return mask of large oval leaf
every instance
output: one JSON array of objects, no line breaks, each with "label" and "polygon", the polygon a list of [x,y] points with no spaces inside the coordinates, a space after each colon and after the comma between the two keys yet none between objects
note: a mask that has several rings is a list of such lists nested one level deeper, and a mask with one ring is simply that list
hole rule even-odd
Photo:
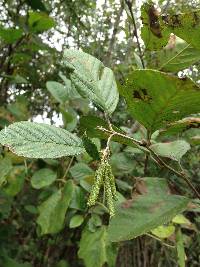
[{"label": "large oval leaf", "polygon": [[147,177],[140,180],[140,189],[142,189],[141,195],[136,195],[134,199],[127,200],[119,205],[116,210],[116,215],[111,219],[110,224],[108,229],[109,239],[114,242],[132,239],[140,235],[144,234],[165,223],[171,220],[177,214],[183,211],[186,207],[189,201],[186,197],[175,195],[170,195],[169,192],[166,180],[161,178]]},{"label": "large oval leaf", "polygon": [[76,50],[66,49],[64,54],[64,58],[66,61],[66,66],[71,70],[70,77],[72,82],[77,90],[82,96],[87,98],[94,102],[98,106],[106,112],[110,114],[114,111],[117,105],[119,98],[117,87],[114,75],[111,69],[105,67],[101,61],[90,55],[81,51]]},{"label": "large oval leaf", "polygon": [[42,123],[37,123],[25,121],[11,124],[8,128],[6,128],[0,132],[0,143],[5,146],[9,147],[10,150],[18,155],[33,158],[56,158],[64,156],[75,155],[84,152],[84,150],[81,139],[65,130],[60,128]]},{"label": "large oval leaf", "polygon": [[200,88],[188,78],[180,79],[174,76],[154,70],[136,70],[131,74],[129,75],[125,85],[121,89],[121,94],[125,97],[129,110],[135,119],[136,119],[152,132],[170,123],[181,119],[191,114],[199,113],[200,93]]}]

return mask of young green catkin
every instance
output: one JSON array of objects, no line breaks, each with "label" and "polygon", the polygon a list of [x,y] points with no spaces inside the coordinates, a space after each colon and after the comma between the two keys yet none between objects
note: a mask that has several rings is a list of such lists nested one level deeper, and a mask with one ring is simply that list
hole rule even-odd
[{"label": "young green catkin", "polygon": [[92,187],[87,204],[89,207],[95,205],[96,202],[99,194],[100,189],[104,179],[105,166],[104,163],[101,163],[98,169],[96,170],[95,175],[95,181]]},{"label": "young green catkin", "polygon": [[115,215],[115,210],[113,198],[112,191],[110,183],[110,180],[108,176],[103,177],[105,178],[104,181],[105,185],[106,199],[107,204],[110,216],[111,217]]},{"label": "young green catkin", "polygon": [[114,204],[114,200],[116,200],[117,193],[115,185],[115,179],[110,165],[107,159],[103,158],[105,159],[102,159],[99,167],[96,171],[95,174],[95,180],[90,193],[87,204],[89,207],[94,206],[98,198],[101,186],[104,184],[104,186],[106,202],[111,217],[114,216],[115,212]]},{"label": "young green catkin", "polygon": [[115,178],[112,172],[112,169],[109,163],[107,161],[106,164],[106,168],[105,175],[108,176],[109,180],[112,193],[112,195],[115,201],[117,198],[117,193],[115,183]]}]

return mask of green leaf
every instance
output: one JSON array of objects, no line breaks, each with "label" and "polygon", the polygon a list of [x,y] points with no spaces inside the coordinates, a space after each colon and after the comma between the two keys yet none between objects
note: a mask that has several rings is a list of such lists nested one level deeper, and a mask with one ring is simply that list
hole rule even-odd
[{"label": "green leaf", "polygon": [[81,187],[76,185],[75,187],[74,185],[74,189],[72,199],[70,203],[70,208],[78,210],[85,211],[86,207],[87,207],[86,204],[87,200],[85,192]]},{"label": "green leaf", "polygon": [[103,63],[94,57],[81,51],[76,50],[66,49],[64,54],[64,58],[66,61],[66,65],[70,70],[70,78],[72,82],[77,90],[82,96],[87,98],[94,102],[98,106],[104,111],[110,114],[112,114],[116,108],[119,98],[117,87],[114,75],[111,69],[104,66]]},{"label": "green leaf", "polygon": [[81,215],[74,215],[71,219],[69,225],[70,228],[74,228],[78,227],[83,223],[84,219],[85,218]]},{"label": "green leaf", "polygon": [[65,103],[68,99],[68,94],[66,88],[60,83],[53,81],[48,81],[46,84],[46,86],[48,90],[57,101],[62,104]]},{"label": "green leaf", "polygon": [[116,153],[111,156],[110,161],[110,162],[112,166],[113,173],[117,175],[118,174],[120,173],[121,175],[130,173],[134,170],[135,166],[135,165],[132,158],[127,156],[125,153],[121,152],[120,153]]},{"label": "green leaf", "polygon": [[31,267],[33,266],[29,263],[19,263],[13,259],[9,257],[6,256],[3,260],[3,267]]},{"label": "green leaf", "polygon": [[70,267],[67,261],[63,260],[61,260],[57,263],[56,267]]},{"label": "green leaf", "polygon": [[162,71],[173,72],[177,72],[191,66],[192,65],[200,60],[200,49],[193,48],[192,46],[180,38],[174,35],[171,35],[168,45],[162,50],[153,55],[155,56],[154,57],[152,62],[151,67],[154,68],[158,69]]},{"label": "green leaf", "polygon": [[71,80],[67,79],[65,75],[63,75],[60,71],[59,74],[60,77],[63,81],[65,85],[65,88],[67,92],[69,100],[70,99],[80,99],[81,97],[79,93],[77,91],[75,87],[75,86],[72,85]]},{"label": "green leaf", "polygon": [[68,180],[65,185],[64,188],[57,191],[52,195],[44,202],[40,205],[38,209],[40,214],[36,222],[40,225],[41,229],[41,235],[50,233],[52,234],[57,233],[62,229],[64,225],[65,215],[72,197],[74,188],[72,180]]},{"label": "green leaf", "polygon": [[3,189],[8,195],[13,196],[17,195],[22,189],[24,184],[25,176],[24,170],[24,166],[20,166],[18,167],[14,167],[12,171],[11,171],[7,177],[7,182]]},{"label": "green leaf", "polygon": [[6,180],[6,175],[8,175],[12,169],[13,168],[12,165],[11,159],[7,157],[6,157],[0,160],[0,188],[2,185]]},{"label": "green leaf", "polygon": [[0,143],[5,146],[9,147],[11,151],[21,156],[33,158],[56,158],[64,156],[75,155],[84,152],[82,142],[76,135],[72,134],[65,130],[54,126],[41,123],[37,123],[25,121],[14,123],[7,128],[3,129],[0,133]]},{"label": "green leaf", "polygon": [[21,38],[23,34],[23,31],[21,29],[17,29],[7,28],[0,27],[0,39],[4,39],[2,40],[8,44],[11,44],[15,42]]},{"label": "green leaf", "polygon": [[39,170],[34,173],[31,179],[31,183],[32,187],[36,189],[40,189],[44,187],[46,187],[50,185],[56,180],[57,176],[57,174],[53,171],[52,170],[47,168],[44,168]]},{"label": "green leaf", "polygon": [[180,228],[179,228],[176,234],[176,240],[177,254],[179,267],[185,267],[185,258],[186,258],[184,246],[183,240],[183,236]]},{"label": "green leaf", "polygon": [[136,237],[144,234],[163,224],[169,222],[177,214],[183,211],[186,207],[189,201],[186,197],[175,195],[169,195],[169,191],[166,180],[163,178],[147,177],[140,180],[142,186],[142,190],[143,194],[139,194],[135,195],[132,199],[127,200],[116,207],[116,215],[111,219],[110,224],[108,230],[109,239],[114,242],[117,242],[125,240],[129,240]]},{"label": "green leaf", "polygon": [[10,80],[10,83],[17,84],[27,84],[28,82],[25,78],[17,74],[15,75],[7,75],[3,74],[2,77],[4,77]]},{"label": "green leaf", "polygon": [[3,190],[0,190],[0,215],[1,219],[8,218],[12,209],[12,206],[13,198],[5,193]]},{"label": "green leaf", "polygon": [[79,163],[77,163],[70,168],[70,173],[75,180],[80,181],[80,180],[92,175],[94,175],[94,171],[86,164],[81,162]]},{"label": "green leaf", "polygon": [[177,161],[181,161],[180,160],[184,154],[186,154],[187,151],[190,150],[190,146],[186,141],[182,140],[180,140],[176,141],[163,143],[157,143],[150,146],[150,147],[156,154],[161,156],[164,157],[170,158]]},{"label": "green leaf", "polygon": [[29,102],[25,96],[21,95],[22,96],[17,96],[16,101],[7,105],[7,110],[15,117],[15,121],[27,120],[30,116],[28,109]]},{"label": "green leaf", "polygon": [[38,33],[46,31],[50,29],[56,25],[54,19],[50,17],[45,13],[41,12],[30,12],[29,15],[28,22],[31,32],[36,33]]},{"label": "green leaf", "polygon": [[88,221],[88,230],[91,232],[95,232],[99,226],[100,227],[102,225],[102,221],[101,218],[98,214],[92,213],[90,219]]},{"label": "green leaf", "polygon": [[170,136],[175,135],[192,128],[199,128],[200,126],[200,118],[196,117],[190,117],[179,121],[177,121],[173,123],[168,124],[165,128],[160,130],[159,135],[159,136],[163,137],[172,137]]},{"label": "green leaf", "polygon": [[71,107],[69,106],[67,109],[60,107],[60,111],[62,115],[63,125],[64,123],[64,128],[69,131],[73,131],[76,128],[78,120],[78,115],[76,111]]},{"label": "green leaf", "polygon": [[184,40],[189,44],[190,44],[195,48],[200,49],[200,9],[196,10],[192,11],[194,12],[189,12],[177,14],[169,15],[166,17],[162,16],[164,26],[168,28],[169,30],[170,31]]},{"label": "green leaf", "polygon": [[83,259],[86,267],[101,267],[105,264],[104,263],[108,262],[109,266],[113,267],[115,266],[115,262],[117,251],[115,247],[108,242],[107,234],[107,230],[105,226],[101,226],[103,227],[99,228],[94,232],[90,232],[90,231],[86,229],[83,231],[79,246],[80,247],[78,253],[79,258]]},{"label": "green leaf", "polygon": [[100,160],[100,156],[98,150],[96,146],[92,141],[92,140],[88,138],[86,134],[82,137],[83,144],[86,151],[93,159],[94,160]]},{"label": "green leaf", "polygon": [[191,223],[183,214],[179,214],[175,216],[172,220],[173,223],[180,224],[185,224],[190,225]]},{"label": "green leaf", "polygon": [[162,225],[160,226],[159,226],[156,228],[152,230],[151,231],[152,234],[160,238],[167,238],[173,234],[175,230],[175,227],[173,225],[169,225],[165,226],[166,225]]},{"label": "green leaf", "polygon": [[195,113],[199,113],[200,93],[200,88],[188,78],[181,79],[165,73],[154,70],[136,70],[131,74],[129,75],[125,85],[121,89],[121,93],[125,98],[128,105],[128,108],[132,116],[147,128],[151,133],[171,122],[173,122]]}]

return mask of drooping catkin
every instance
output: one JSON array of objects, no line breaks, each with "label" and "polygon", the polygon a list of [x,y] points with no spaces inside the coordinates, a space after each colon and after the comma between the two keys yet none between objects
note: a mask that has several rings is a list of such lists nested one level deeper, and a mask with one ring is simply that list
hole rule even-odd
[{"label": "drooping catkin", "polygon": [[105,194],[106,202],[110,215],[110,216],[114,216],[115,210],[114,205],[114,201],[117,197],[117,193],[115,185],[115,179],[110,165],[107,159],[103,158],[105,159],[102,159],[99,168],[96,170],[95,175],[95,180],[91,190],[91,192],[87,203],[89,207],[95,205],[96,202],[98,198],[101,186],[104,185]]},{"label": "drooping catkin", "polygon": [[117,194],[115,182],[115,178],[112,172],[112,169],[109,163],[107,161],[106,163],[106,167],[105,176],[108,176],[111,189],[112,195],[115,201],[117,198]]},{"label": "drooping catkin", "polygon": [[100,164],[99,168],[96,170],[95,175],[95,180],[91,190],[87,204],[89,207],[95,205],[96,201],[97,201],[99,194],[99,193],[101,186],[103,183],[105,168],[104,164]]},{"label": "drooping catkin", "polygon": [[112,191],[110,183],[110,180],[108,176],[105,176],[105,181],[104,179],[105,186],[106,196],[106,200],[110,216],[111,217],[115,215],[115,209],[114,204]]}]

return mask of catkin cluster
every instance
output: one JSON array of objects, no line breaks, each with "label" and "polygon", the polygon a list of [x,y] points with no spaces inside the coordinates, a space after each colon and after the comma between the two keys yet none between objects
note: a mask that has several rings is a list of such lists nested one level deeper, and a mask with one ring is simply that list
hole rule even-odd
[{"label": "catkin cluster", "polygon": [[115,212],[114,203],[114,199],[115,201],[117,196],[116,194],[115,179],[110,165],[107,159],[102,159],[99,168],[96,170],[95,175],[95,181],[92,187],[90,195],[87,203],[89,207],[95,205],[96,202],[98,198],[100,190],[101,187],[104,186],[106,202],[109,210],[110,216],[114,216]]}]

